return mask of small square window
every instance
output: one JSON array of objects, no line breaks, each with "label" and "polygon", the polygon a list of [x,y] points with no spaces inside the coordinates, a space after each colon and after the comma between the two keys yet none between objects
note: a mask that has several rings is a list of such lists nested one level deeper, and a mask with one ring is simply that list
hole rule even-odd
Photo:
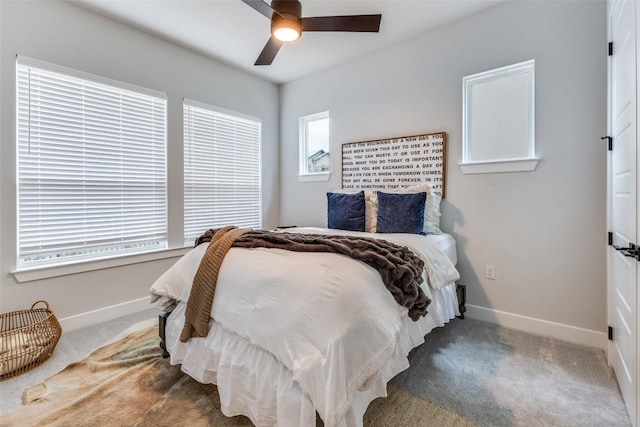
[{"label": "small square window", "polygon": [[461,166],[463,173],[480,173],[530,171],[534,169],[538,160],[535,156],[535,127],[534,114],[535,108],[534,71],[535,61],[532,60],[472,75],[463,78],[463,156]]}]

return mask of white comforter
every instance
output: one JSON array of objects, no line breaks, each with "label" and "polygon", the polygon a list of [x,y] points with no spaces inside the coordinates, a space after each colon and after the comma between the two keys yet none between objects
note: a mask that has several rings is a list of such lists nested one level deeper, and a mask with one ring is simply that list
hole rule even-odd
[{"label": "white comforter", "polygon": [[[396,349],[403,317],[407,316],[407,309],[396,303],[375,269],[345,256],[331,253],[305,253],[271,249],[249,249],[231,248],[221,267],[211,317],[225,328],[272,354],[293,373],[294,379],[309,397],[327,426],[336,425],[348,410],[356,391],[364,389],[375,380]],[[188,253],[154,283],[150,291],[154,297],[187,301],[192,282],[207,245],[203,244]],[[422,235],[379,235],[394,243],[405,244],[425,259],[428,283],[436,289],[460,277],[448,258]],[[340,234],[373,235],[320,229],[298,229],[289,231]]]}]

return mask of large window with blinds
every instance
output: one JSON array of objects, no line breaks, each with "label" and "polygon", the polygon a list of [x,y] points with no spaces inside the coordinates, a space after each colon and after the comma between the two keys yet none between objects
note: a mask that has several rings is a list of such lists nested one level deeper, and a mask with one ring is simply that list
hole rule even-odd
[{"label": "large window with blinds", "polygon": [[183,105],[184,117],[184,233],[185,243],[193,244],[193,240],[208,229],[229,225],[253,228],[261,228],[260,166],[261,120],[190,100],[185,100]]},{"label": "large window with blinds", "polygon": [[165,248],[167,244],[166,102],[165,94],[24,58],[18,58],[17,64],[18,228],[18,268],[55,265],[81,260],[104,258]]}]

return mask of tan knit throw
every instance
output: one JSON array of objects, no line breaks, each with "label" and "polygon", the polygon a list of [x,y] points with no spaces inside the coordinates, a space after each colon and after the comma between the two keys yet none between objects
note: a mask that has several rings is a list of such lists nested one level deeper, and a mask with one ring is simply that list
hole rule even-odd
[{"label": "tan knit throw", "polygon": [[203,337],[208,334],[209,316],[213,301],[219,270],[225,256],[237,238],[250,229],[241,229],[234,226],[227,226],[217,231],[211,240],[194,278],[192,289],[187,304],[185,315],[185,322],[179,341],[186,342],[192,337]]}]

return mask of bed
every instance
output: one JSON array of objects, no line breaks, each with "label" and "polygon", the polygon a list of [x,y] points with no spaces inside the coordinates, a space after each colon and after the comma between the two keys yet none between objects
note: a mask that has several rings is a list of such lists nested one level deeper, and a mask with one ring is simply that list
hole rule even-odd
[{"label": "bed", "polygon": [[[362,426],[364,412],[372,400],[386,395],[386,384],[392,377],[409,367],[407,356],[411,349],[423,343],[426,334],[465,312],[459,300],[455,282],[459,278],[454,237],[440,231],[437,209],[441,199],[419,189],[407,189],[407,199],[418,200],[420,221],[413,223],[405,218],[397,230],[390,231],[384,221],[386,193],[344,192],[328,193],[328,228],[288,228],[275,232],[289,235],[320,236],[389,242],[414,254],[421,260],[418,285],[420,293],[430,300],[426,315],[416,315],[414,309],[401,305],[376,268],[343,254],[319,252],[295,252],[279,249],[230,247],[220,267],[215,294],[209,315],[207,336],[181,340],[191,287],[208,245],[204,243],[195,247],[159,278],[150,289],[153,301],[170,308],[171,315],[162,317],[160,333],[171,363],[198,381],[217,385],[223,414],[228,416],[245,415],[257,426],[314,426],[318,415],[326,426]],[[405,197],[393,197],[393,221],[413,209],[402,204]]]}]

